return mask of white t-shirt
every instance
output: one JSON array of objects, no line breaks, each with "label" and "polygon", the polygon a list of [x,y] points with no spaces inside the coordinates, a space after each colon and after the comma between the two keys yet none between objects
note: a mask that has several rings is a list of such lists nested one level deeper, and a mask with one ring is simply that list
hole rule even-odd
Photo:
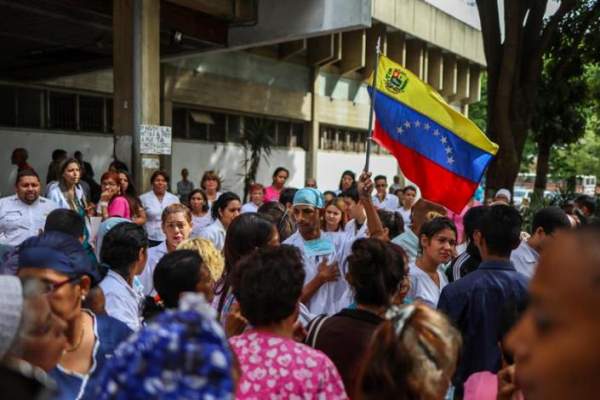
[{"label": "white t-shirt", "polygon": [[398,213],[400,213],[403,219],[404,225],[404,229],[405,231],[410,228],[411,222],[411,213],[412,209],[407,210],[403,207],[399,207],[397,210]]},{"label": "white t-shirt", "polygon": [[321,238],[331,243],[329,251],[320,252],[314,253],[306,247],[306,241],[302,238],[301,233],[297,231],[282,243],[295,246],[300,249],[306,274],[305,279],[305,284],[311,281],[316,275],[318,271],[318,264],[326,258],[329,265],[337,260],[340,271],[340,276],[337,281],[332,282],[328,282],[321,286],[306,305],[311,314],[326,314],[331,315],[336,313],[350,304],[352,300],[350,293],[350,288],[345,278],[345,262],[351,242],[355,239],[349,239],[347,235],[335,235],[330,232],[321,232]]},{"label": "white t-shirt", "polygon": [[257,212],[259,207],[255,203],[251,202],[246,202],[241,208],[240,214],[241,213]]},{"label": "white t-shirt", "polygon": [[165,241],[165,236],[162,230],[162,213],[165,208],[173,204],[180,203],[179,198],[170,192],[166,192],[161,201],[160,201],[152,190],[141,195],[140,199],[147,216],[147,220],[145,224],[145,228],[148,235],[148,239],[155,241]]},{"label": "white t-shirt", "polygon": [[442,290],[448,283],[447,277],[438,266],[437,272],[439,277],[440,286],[437,285],[426,272],[421,269],[412,261],[409,265],[409,274],[411,286],[408,296],[414,300],[419,300],[424,303],[433,308],[437,308],[437,304]]},{"label": "white t-shirt", "polygon": [[201,230],[210,225],[214,222],[210,212],[207,212],[204,216],[200,217],[196,216],[192,214],[192,231],[190,237],[194,238],[199,236]]},{"label": "white t-shirt", "polygon": [[226,234],[226,230],[223,225],[219,219],[216,219],[212,224],[207,226],[199,231],[198,237],[204,238],[210,240],[214,245],[217,250],[222,251],[224,247],[224,245]]},{"label": "white t-shirt", "polygon": [[163,256],[168,252],[166,241],[164,241],[156,246],[149,248],[147,252],[147,261],[145,267],[143,271],[139,276],[140,281],[143,286],[143,291],[144,295],[149,296],[153,296],[157,293],[154,288],[153,277],[154,272],[158,263]]}]

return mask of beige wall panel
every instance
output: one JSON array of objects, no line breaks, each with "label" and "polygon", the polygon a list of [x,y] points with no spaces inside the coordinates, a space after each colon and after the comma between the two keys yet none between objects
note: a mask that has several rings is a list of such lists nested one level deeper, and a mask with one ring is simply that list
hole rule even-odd
[{"label": "beige wall panel", "polygon": [[427,53],[428,53],[427,63],[428,67],[427,76],[427,80],[428,84],[432,86],[436,91],[441,91],[443,87],[443,57],[441,49],[437,48],[430,48]]},{"label": "beige wall panel", "polygon": [[177,75],[173,95],[173,102],[201,106],[218,108],[228,110],[260,114],[309,121],[311,117],[310,103],[311,97],[310,93],[294,92],[234,79],[225,78],[207,74],[195,74],[190,71]]},{"label": "beige wall panel", "polygon": [[[342,58],[338,65],[342,76],[365,67],[366,57],[366,32],[364,29],[355,31],[345,32],[342,35]],[[374,54],[373,49],[369,49],[369,55],[373,58],[372,54]]]},{"label": "beige wall panel", "polygon": [[106,93],[111,94],[113,91],[113,75],[112,70],[104,70],[106,71],[101,71],[75,75],[39,82],[44,85],[55,86],[67,88],[75,88],[81,90],[86,90]]},{"label": "beige wall panel", "polygon": [[369,104],[354,104],[350,101],[336,100],[331,101],[329,97],[316,96],[316,106],[318,110],[318,118],[320,123],[336,125],[359,129],[367,129],[368,125],[368,117],[370,108]]},{"label": "beige wall panel", "polygon": [[387,56],[394,61],[404,66],[406,65],[406,45],[405,34],[402,32],[393,32],[387,34]]}]

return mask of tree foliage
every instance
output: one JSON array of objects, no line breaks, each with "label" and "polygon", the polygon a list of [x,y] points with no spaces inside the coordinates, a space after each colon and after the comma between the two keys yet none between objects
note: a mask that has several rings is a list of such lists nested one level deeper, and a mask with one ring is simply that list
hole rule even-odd
[{"label": "tree foliage", "polygon": [[481,22],[484,48],[488,69],[487,91],[488,95],[487,122],[487,134],[500,145],[500,149],[487,174],[487,185],[489,191],[504,187],[512,188],[519,170],[521,158],[532,123],[532,119],[538,97],[538,87],[542,76],[543,57],[557,31],[560,21],[579,4],[581,0],[562,0],[558,9],[550,18],[544,18],[549,0],[503,0],[504,12],[503,18],[504,36],[502,33],[498,1],[478,0],[476,2]]},{"label": "tree foliage", "polygon": [[242,136],[242,144],[245,156],[243,161],[245,171],[244,178],[244,203],[247,199],[250,185],[256,182],[256,177],[261,159],[270,156],[274,140],[272,134],[274,121],[259,117],[253,118],[246,118]]}]

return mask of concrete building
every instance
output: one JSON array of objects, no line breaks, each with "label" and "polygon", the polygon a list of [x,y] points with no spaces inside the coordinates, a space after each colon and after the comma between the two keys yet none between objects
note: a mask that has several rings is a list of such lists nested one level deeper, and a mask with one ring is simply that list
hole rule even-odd
[{"label": "concrete building", "polygon": [[[10,152],[18,146],[29,150],[31,164],[44,176],[53,149],[80,150],[98,173],[105,170],[114,156],[132,165],[139,183],[146,185],[148,173],[159,166],[171,172],[175,183],[182,168],[187,168],[196,184],[204,170],[215,169],[224,179],[224,187],[241,194],[245,159],[242,137],[250,131],[265,130],[274,141],[270,156],[261,161],[257,180],[269,184],[272,170],[281,164],[289,168],[291,186],[303,186],[306,177],[315,177],[321,189],[336,189],[342,170],[362,170],[368,125],[369,101],[364,80],[372,72],[375,41],[381,36],[384,54],[406,66],[439,91],[453,107],[468,114],[468,105],[479,100],[481,71],[486,68],[480,31],[423,0],[274,0],[246,1],[168,0],[138,0],[90,1],[74,7],[72,1],[61,0],[46,8],[38,1],[3,2],[0,20],[14,20],[0,35],[13,38],[15,42],[0,45],[9,62],[0,68],[0,138],[5,156],[0,159],[0,166],[6,173],[0,184],[1,194],[11,193],[16,168],[10,165]],[[172,156],[140,154],[137,132],[141,124],[172,126]],[[375,145],[371,170],[391,177],[398,173],[396,160]],[[45,29],[27,29],[36,17],[44,18]],[[48,27],[61,34],[47,35]]]}]

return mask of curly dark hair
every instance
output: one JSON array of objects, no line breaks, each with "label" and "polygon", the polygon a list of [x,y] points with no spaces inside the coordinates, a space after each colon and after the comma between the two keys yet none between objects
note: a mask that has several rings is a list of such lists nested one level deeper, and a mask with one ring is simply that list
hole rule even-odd
[{"label": "curly dark hair", "polygon": [[276,247],[259,249],[239,262],[234,269],[233,280],[233,292],[240,305],[242,314],[252,326],[259,327],[282,321],[294,313],[302,291],[305,275],[302,259],[300,252],[296,247],[288,245],[283,245]]},{"label": "curly dark hair", "polygon": [[404,278],[405,273],[404,266],[404,261],[400,253],[394,250],[392,245],[381,240],[372,238],[366,239],[362,238],[355,241],[352,246],[352,252],[348,258],[348,271],[350,284],[354,290],[357,304],[380,306],[390,306],[390,300],[397,290],[399,284]]},{"label": "curly dark hair", "polygon": [[211,215],[214,220],[220,219],[219,211],[221,211],[227,208],[230,202],[236,200],[240,203],[240,199],[238,195],[232,192],[225,192],[219,196],[217,200],[213,204],[211,210]]}]

